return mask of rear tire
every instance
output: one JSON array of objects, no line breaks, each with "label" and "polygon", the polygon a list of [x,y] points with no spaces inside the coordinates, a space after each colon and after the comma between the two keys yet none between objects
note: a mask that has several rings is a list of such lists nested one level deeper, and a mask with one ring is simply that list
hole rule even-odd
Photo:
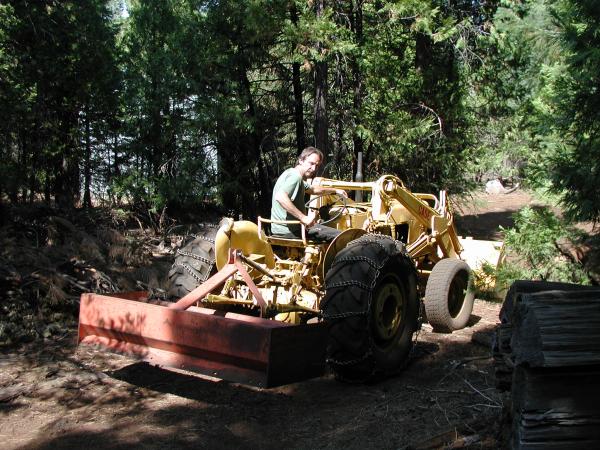
[{"label": "rear tire", "polygon": [[475,293],[472,288],[471,271],[467,263],[461,260],[450,258],[439,261],[434,267],[427,281],[424,303],[427,319],[435,331],[442,332],[450,332],[464,328],[467,324],[473,308]]},{"label": "rear tire", "polygon": [[178,250],[173,264],[168,275],[168,294],[171,299],[179,299],[187,294],[216,273],[215,256],[215,237],[218,230],[216,227],[207,227],[194,235],[191,241]]},{"label": "rear tire", "polygon": [[367,381],[378,375],[388,375],[399,371],[406,363],[413,344],[412,337],[418,326],[419,302],[417,292],[417,275],[414,265],[404,249],[403,244],[386,236],[366,235],[352,242],[337,254],[331,268],[326,275],[326,293],[321,306],[324,320],[328,323],[329,339],[327,350],[327,361],[337,378],[344,381],[358,382]]}]

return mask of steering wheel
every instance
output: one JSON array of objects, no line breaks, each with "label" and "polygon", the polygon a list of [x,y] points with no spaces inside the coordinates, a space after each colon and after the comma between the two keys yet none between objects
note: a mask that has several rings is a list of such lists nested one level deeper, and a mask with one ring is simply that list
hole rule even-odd
[{"label": "steering wheel", "polygon": [[[319,195],[310,199],[305,205],[308,210],[318,211],[319,217],[318,223],[322,225],[326,225],[335,221],[347,210],[347,202],[348,198],[344,196],[337,193],[328,193]],[[335,201],[329,204],[325,205],[318,208],[310,205],[320,198],[327,196],[333,196],[337,197]],[[341,202],[341,206],[337,212],[332,216],[329,213],[332,206]]]}]

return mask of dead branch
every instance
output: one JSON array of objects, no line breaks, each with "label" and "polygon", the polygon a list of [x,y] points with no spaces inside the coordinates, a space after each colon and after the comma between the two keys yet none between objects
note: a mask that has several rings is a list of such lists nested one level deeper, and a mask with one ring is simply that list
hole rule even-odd
[{"label": "dead branch", "polygon": [[470,383],[465,379],[463,377],[463,380],[471,389],[490,402],[494,404],[499,406],[499,403],[496,401],[487,396],[477,389]]}]

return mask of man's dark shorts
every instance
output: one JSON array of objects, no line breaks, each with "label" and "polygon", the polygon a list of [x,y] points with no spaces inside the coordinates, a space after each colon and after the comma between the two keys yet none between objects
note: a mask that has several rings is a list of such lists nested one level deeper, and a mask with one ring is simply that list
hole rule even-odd
[{"label": "man's dark shorts", "polygon": [[[320,224],[316,224],[311,227],[307,229],[307,239],[319,243],[327,243],[333,241],[341,232],[340,230]],[[291,233],[285,234],[275,234],[272,236],[276,237],[301,239],[302,238]]]}]

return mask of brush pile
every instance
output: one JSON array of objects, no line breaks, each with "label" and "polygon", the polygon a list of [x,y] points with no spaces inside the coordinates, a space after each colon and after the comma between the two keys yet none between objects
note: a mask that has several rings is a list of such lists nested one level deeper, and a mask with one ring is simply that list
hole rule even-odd
[{"label": "brush pile", "polygon": [[131,229],[125,219],[108,210],[73,211],[67,215],[44,205],[9,209],[0,228],[0,345],[9,345],[64,334],[77,323],[79,297],[82,292],[108,293],[127,290],[150,290],[157,296],[164,295],[165,278],[173,259],[173,249],[177,244],[177,236],[169,238],[139,226]]}]

